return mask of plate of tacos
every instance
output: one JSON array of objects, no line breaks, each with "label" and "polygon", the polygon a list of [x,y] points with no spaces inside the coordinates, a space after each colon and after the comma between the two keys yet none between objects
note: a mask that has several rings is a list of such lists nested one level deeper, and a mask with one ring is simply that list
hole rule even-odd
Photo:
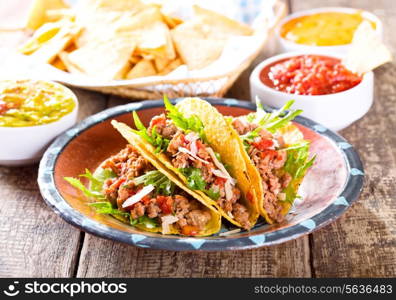
[{"label": "plate of tacos", "polygon": [[44,155],[40,164],[38,180],[41,193],[47,204],[66,221],[91,234],[145,248],[192,251],[197,250],[213,251],[246,249],[277,244],[305,235],[335,220],[357,199],[362,189],[364,173],[361,161],[351,144],[337,134],[310,120],[300,116],[301,110],[293,110],[293,101],[289,101],[283,108],[277,109],[234,99],[184,98],[170,100],[165,96],[163,100],[146,101],[114,107],[89,117],[57,138]]}]

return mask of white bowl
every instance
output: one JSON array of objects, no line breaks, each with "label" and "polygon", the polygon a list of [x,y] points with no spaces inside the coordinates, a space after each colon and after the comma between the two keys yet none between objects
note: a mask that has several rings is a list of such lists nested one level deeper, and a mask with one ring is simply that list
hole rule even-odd
[{"label": "white bowl", "polygon": [[294,52],[277,55],[269,58],[259,64],[252,72],[250,78],[250,83],[251,99],[254,103],[257,96],[264,104],[274,107],[280,108],[289,100],[295,100],[293,108],[303,110],[302,116],[309,118],[321,124],[330,129],[337,131],[346,127],[366,114],[373,102],[373,96],[374,76],[372,72],[366,73],[360,83],[353,88],[337,93],[325,95],[296,95],[278,91],[262,83],[259,77],[261,70],[266,66],[280,60],[291,57],[307,54],[317,54],[337,58],[341,58],[341,56],[322,52]]},{"label": "white bowl", "polygon": [[378,35],[382,40],[383,36],[383,28],[382,23],[378,17],[373,14],[369,12],[353,8],[339,7],[322,7],[324,8],[319,8],[297,12],[290,15],[283,19],[279,24],[276,30],[276,38],[278,46],[278,52],[282,53],[294,51],[324,51],[332,53],[344,54],[349,50],[350,44],[345,45],[329,46],[315,46],[300,44],[293,42],[282,37],[280,33],[283,25],[289,21],[298,17],[319,13],[328,12],[340,12],[353,14],[362,11],[362,17],[368,20],[373,21],[376,25],[376,31]]},{"label": "white bowl", "polygon": [[78,108],[78,101],[76,95],[69,89],[64,86],[54,82],[50,83],[62,87],[68,95],[72,97],[75,102],[75,106],[73,111],[64,116],[60,119],[51,123],[42,125],[21,127],[0,127],[1,146],[0,149],[0,165],[9,166],[18,166],[32,164],[39,161],[43,153],[51,141],[61,133],[75,124],[77,120]]}]

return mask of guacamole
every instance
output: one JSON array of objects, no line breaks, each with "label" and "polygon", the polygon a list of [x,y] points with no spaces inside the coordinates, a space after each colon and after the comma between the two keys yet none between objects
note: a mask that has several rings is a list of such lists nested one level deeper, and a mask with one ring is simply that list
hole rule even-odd
[{"label": "guacamole", "polygon": [[73,111],[76,105],[73,94],[66,88],[59,84],[37,80],[0,80],[0,126],[5,127],[21,127],[42,125],[54,122]]}]

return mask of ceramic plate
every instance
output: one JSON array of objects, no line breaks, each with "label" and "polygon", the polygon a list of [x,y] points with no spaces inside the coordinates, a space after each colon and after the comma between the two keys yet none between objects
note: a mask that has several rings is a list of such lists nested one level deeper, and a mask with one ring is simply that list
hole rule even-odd
[{"label": "ceramic plate", "polygon": [[[104,160],[124,147],[126,142],[109,123],[113,119],[132,125],[131,111],[137,110],[142,120],[146,125],[153,116],[163,112],[163,101],[146,101],[115,107],[101,112],[86,119],[57,138],[47,150],[40,163],[38,181],[43,198],[50,207],[66,221],[82,230],[98,236],[145,248],[173,250],[208,250],[213,251],[246,249],[277,244],[303,236],[333,221],[346,211],[358,197],[362,189],[364,173],[361,161],[355,150],[347,141],[337,134],[310,120],[302,117],[296,117],[296,124],[304,134],[305,138],[311,141],[311,153],[317,156],[314,166],[308,172],[299,190],[303,200],[298,200],[284,222],[277,225],[269,225],[261,221],[250,231],[243,231],[227,236],[213,236],[201,238],[188,238],[180,236],[168,236],[144,232],[121,222],[110,216],[98,214],[86,204],[80,193],[68,184],[63,178],[67,176],[78,177],[87,167],[92,171]],[[239,116],[255,110],[255,105],[249,102],[230,99],[206,99],[225,115]],[[221,229],[228,232],[230,227]]]}]

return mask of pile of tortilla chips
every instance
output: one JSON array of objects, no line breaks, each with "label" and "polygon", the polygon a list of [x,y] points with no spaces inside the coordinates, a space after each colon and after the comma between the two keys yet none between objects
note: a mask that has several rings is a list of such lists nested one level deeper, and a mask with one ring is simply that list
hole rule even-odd
[{"label": "pile of tortilla chips", "polygon": [[139,0],[80,0],[74,7],[69,7],[62,1],[36,0],[31,12],[27,26],[31,29],[35,30],[33,35],[20,49],[21,53],[32,56],[38,61],[51,64],[61,70],[103,80],[133,79],[143,77],[167,74],[185,63],[190,70],[201,69],[209,65],[220,57],[228,37],[242,35],[250,35],[254,32],[250,27],[209,10],[194,5],[194,17],[186,21],[181,20],[162,13],[160,5],[143,3]]}]

